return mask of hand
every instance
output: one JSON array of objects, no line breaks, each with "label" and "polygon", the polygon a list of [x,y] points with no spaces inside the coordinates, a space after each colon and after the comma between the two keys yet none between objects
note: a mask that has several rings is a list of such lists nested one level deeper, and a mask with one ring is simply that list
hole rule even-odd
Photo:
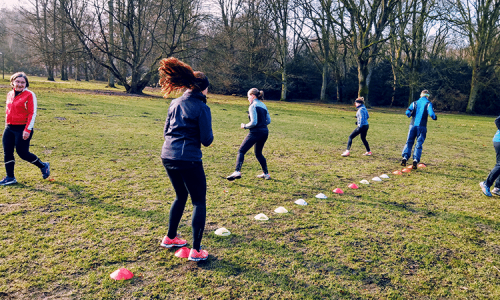
[{"label": "hand", "polygon": [[245,129],[245,124],[243,123],[241,123],[240,127],[241,129]]},{"label": "hand", "polygon": [[30,133],[29,133],[25,131],[23,131],[23,136],[22,136],[24,140],[26,140],[30,137]]}]

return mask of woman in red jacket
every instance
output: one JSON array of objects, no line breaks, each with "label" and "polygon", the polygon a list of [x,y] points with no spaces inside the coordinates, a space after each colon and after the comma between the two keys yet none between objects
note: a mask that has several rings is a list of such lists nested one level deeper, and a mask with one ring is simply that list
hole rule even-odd
[{"label": "woman in red jacket", "polygon": [[44,180],[50,176],[50,165],[41,161],[37,156],[29,152],[29,147],[30,141],[33,135],[33,128],[37,111],[37,99],[34,93],[28,90],[29,84],[27,76],[24,72],[18,72],[11,76],[10,81],[13,88],[7,95],[5,129],[2,140],[4,151],[4,158],[6,173],[6,177],[0,181],[0,185],[4,186],[17,183],[14,173],[15,158],[14,157],[14,150],[15,148],[20,158],[29,162],[40,168]]}]

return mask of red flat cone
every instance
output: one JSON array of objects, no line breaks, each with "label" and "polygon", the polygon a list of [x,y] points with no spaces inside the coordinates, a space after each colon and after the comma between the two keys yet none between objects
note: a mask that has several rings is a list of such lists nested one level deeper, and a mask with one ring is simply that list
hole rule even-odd
[{"label": "red flat cone", "polygon": [[354,183],[352,183],[348,185],[349,188],[354,189],[358,189],[359,187]]},{"label": "red flat cone", "polygon": [[402,175],[402,172],[398,170],[397,170],[393,172],[392,173],[392,174],[397,175]]},{"label": "red flat cone", "polygon": [[179,257],[180,258],[188,258],[190,253],[190,249],[186,247],[182,247],[175,252],[175,256]]},{"label": "red flat cone", "polygon": [[343,189],[337,188],[333,190],[333,192],[338,194],[342,194],[345,193],[341,190]]},{"label": "red flat cone", "polygon": [[425,164],[421,163],[416,166],[419,168],[424,168],[427,166]]},{"label": "red flat cone", "polygon": [[115,280],[128,280],[132,278],[134,276],[132,272],[125,268],[120,268],[122,269],[119,269],[110,274],[110,277]]},{"label": "red flat cone", "polygon": [[411,171],[411,169],[409,168],[406,168],[402,169],[402,172],[405,173],[410,173]]}]

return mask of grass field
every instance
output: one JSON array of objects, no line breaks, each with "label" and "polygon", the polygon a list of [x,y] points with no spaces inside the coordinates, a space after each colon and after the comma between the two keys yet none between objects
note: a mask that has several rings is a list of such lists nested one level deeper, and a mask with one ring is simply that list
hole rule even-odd
[{"label": "grass field", "polygon": [[[39,169],[17,158],[16,170],[17,186],[0,187],[0,299],[352,299],[500,299],[500,198],[483,196],[478,186],[494,165],[495,155],[491,140],[496,130],[492,117],[438,113],[438,121],[429,121],[422,159],[428,167],[400,176],[390,174],[398,168],[409,122],[402,109],[372,108],[368,137],[374,156],[365,158],[361,140],[355,139],[350,157],[340,157],[355,122],[353,106],[266,101],[271,114],[270,137],[264,150],[273,180],[265,181],[254,178],[261,170],[252,152],[246,156],[242,179],[230,183],[223,178],[233,171],[237,150],[247,131],[239,129],[239,124],[247,121],[247,98],[209,95],[215,139],[213,145],[203,149],[208,188],[207,203],[207,223],[202,244],[211,254],[207,262],[196,263],[175,257],[174,251],[161,248],[158,244],[166,232],[170,205],[175,195],[159,159],[164,121],[170,100],[161,98],[157,92],[148,92],[151,96],[140,97],[106,94],[103,83],[50,83],[32,77],[30,89],[38,95],[39,110],[30,151],[51,164],[53,181],[42,180]],[[124,266],[136,274],[132,280],[120,283],[109,278],[111,272]],[[390,179],[353,190],[346,187],[350,183],[371,178],[387,173]],[[179,231],[192,243],[190,221],[192,207],[188,204]],[[224,226],[233,233],[228,237],[217,237],[213,231]],[[260,212],[270,217],[269,221],[256,221],[253,217]],[[283,205],[290,213],[278,215],[273,210]],[[0,95],[8,93],[7,81],[1,82]],[[292,202],[304,198],[310,205],[301,207]],[[345,191],[344,196],[331,193],[337,186]],[[320,191],[329,197],[324,200],[314,198]]]}]

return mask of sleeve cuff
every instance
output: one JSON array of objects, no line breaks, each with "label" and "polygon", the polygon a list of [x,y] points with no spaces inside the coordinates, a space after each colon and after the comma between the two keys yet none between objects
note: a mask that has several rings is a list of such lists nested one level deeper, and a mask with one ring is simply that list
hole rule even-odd
[{"label": "sleeve cuff", "polygon": [[31,133],[31,130],[25,129],[24,128],[24,132],[25,132],[29,134]]}]

